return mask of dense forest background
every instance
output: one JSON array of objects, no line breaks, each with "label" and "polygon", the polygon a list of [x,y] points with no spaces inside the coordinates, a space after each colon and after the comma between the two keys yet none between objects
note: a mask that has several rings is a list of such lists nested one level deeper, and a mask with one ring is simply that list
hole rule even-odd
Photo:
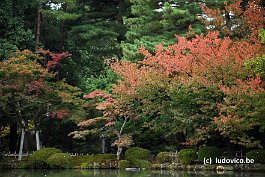
[{"label": "dense forest background", "polygon": [[263,148],[265,144],[264,71],[265,67],[264,46],[265,39],[264,30],[264,11],[265,1],[248,1],[182,0],[18,0],[1,0],[0,5],[0,97],[0,145],[1,151],[18,152],[21,129],[26,130],[26,141],[24,151],[31,151],[35,149],[34,132],[39,131],[42,147],[56,147],[69,152],[98,153],[102,151],[102,140],[105,144],[105,152],[114,152],[133,145],[149,149],[154,153],[165,151],[175,151],[184,147],[199,147],[205,145],[214,145],[225,150],[231,156],[239,149]]}]

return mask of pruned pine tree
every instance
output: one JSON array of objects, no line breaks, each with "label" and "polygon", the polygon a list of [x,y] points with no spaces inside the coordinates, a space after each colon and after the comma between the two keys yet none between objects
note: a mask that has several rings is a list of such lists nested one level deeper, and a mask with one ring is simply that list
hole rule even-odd
[{"label": "pruned pine tree", "polygon": [[[170,1],[164,0],[130,0],[131,4],[131,16],[125,18],[125,26],[129,29],[126,33],[126,40],[122,44],[123,58],[131,61],[135,61],[139,60],[142,56],[138,50],[140,47],[144,47],[151,51],[155,51],[155,46],[162,43],[166,46],[171,45],[177,41],[174,37],[175,34],[183,36],[190,30],[194,33],[199,34],[205,32],[205,28],[202,24],[198,18],[202,13],[200,6],[201,2],[199,1],[174,0]],[[224,1],[218,1],[218,3],[211,1],[205,1],[204,3],[212,7],[219,5],[223,5],[222,2]]]}]

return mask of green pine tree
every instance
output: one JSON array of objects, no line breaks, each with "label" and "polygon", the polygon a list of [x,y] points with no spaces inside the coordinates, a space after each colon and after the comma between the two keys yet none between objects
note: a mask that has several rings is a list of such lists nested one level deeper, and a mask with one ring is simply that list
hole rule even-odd
[{"label": "green pine tree", "polygon": [[[163,1],[159,0],[130,0],[131,4],[131,16],[127,18],[125,16],[125,24],[128,29],[126,36],[126,40],[122,43],[123,57],[128,60],[136,61],[142,58],[138,51],[139,47],[144,47],[150,51],[154,51],[156,45],[163,43],[166,46],[170,45],[176,42],[174,35],[185,35],[189,29],[190,25],[194,33],[200,34],[206,30],[197,17],[202,13],[199,5],[199,1],[173,0],[170,1],[166,0]],[[222,5],[222,2],[220,2],[213,4],[212,0],[206,2],[206,4],[212,7],[213,6]]]},{"label": "green pine tree", "polygon": [[[100,79],[112,76],[106,67],[106,60],[121,58],[120,41],[124,39],[124,29],[122,19],[122,15],[126,14],[127,3],[123,0],[119,1],[104,1],[100,2],[95,0],[91,1],[80,1],[78,12],[83,15],[73,25],[68,33],[67,46],[67,50],[73,54],[72,60],[67,62],[64,68],[66,77],[70,83],[80,86],[83,90],[90,91],[96,87],[102,88],[102,84],[98,85]],[[115,79],[110,78],[105,80],[108,82]],[[94,79],[96,83],[91,83]],[[107,87],[108,83],[105,83]]]},{"label": "green pine tree", "polygon": [[7,59],[10,53],[16,50],[21,49],[19,50],[26,49],[32,49],[34,46],[34,22],[34,18],[35,12],[39,3],[39,0],[1,0],[0,5],[0,60]]}]

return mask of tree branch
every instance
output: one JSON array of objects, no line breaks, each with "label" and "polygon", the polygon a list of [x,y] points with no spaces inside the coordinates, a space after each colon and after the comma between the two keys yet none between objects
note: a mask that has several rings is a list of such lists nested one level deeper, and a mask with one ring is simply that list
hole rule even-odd
[{"label": "tree branch", "polygon": [[120,138],[123,130],[128,119],[128,116],[125,116],[125,118],[121,128],[118,134],[118,138]]}]

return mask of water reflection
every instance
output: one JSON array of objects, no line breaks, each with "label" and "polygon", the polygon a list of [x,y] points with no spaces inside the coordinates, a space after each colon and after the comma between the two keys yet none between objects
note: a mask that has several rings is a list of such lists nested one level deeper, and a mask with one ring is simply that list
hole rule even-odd
[{"label": "water reflection", "polygon": [[219,174],[212,172],[198,171],[200,172],[193,172],[171,171],[132,171],[112,170],[8,170],[4,171],[0,171],[0,176],[3,177],[201,177],[237,177],[264,177],[263,173],[233,172],[226,172]]}]

